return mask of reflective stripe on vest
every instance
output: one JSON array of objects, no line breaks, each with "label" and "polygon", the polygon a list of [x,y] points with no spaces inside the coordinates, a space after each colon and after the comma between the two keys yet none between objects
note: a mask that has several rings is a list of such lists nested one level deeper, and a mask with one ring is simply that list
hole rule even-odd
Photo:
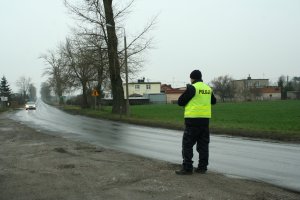
[{"label": "reflective stripe on vest", "polygon": [[184,118],[211,118],[211,101],[212,89],[207,85],[202,82],[198,82],[192,85],[195,87],[195,95],[188,103],[185,107]]}]

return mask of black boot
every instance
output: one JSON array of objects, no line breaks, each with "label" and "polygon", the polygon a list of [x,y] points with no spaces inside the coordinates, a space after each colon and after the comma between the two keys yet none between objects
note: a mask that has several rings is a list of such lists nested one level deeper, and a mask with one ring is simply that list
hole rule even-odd
[{"label": "black boot", "polygon": [[205,174],[207,170],[207,168],[201,168],[199,167],[194,170],[196,173]]},{"label": "black boot", "polygon": [[182,168],[182,169],[176,171],[174,172],[178,175],[192,175],[193,171],[191,168],[191,170],[187,170]]}]

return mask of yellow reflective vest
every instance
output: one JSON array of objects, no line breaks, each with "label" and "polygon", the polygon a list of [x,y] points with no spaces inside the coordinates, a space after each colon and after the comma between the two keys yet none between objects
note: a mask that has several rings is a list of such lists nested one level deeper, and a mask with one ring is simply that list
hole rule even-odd
[{"label": "yellow reflective vest", "polygon": [[212,90],[209,86],[202,82],[196,82],[196,83],[192,85],[195,87],[195,94],[194,96],[188,103],[185,107],[184,116],[184,118],[211,118],[211,100]]}]

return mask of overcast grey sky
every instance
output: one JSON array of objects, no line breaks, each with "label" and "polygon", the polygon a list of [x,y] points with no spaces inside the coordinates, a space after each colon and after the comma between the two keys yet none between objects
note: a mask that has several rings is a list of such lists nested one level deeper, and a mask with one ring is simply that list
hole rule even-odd
[{"label": "overcast grey sky", "polygon": [[[204,81],[209,82],[216,77],[227,74],[236,79],[246,78],[250,74],[252,78],[268,78],[275,82],[280,75],[300,76],[300,0],[191,0],[187,1],[173,0],[137,0],[132,8],[132,12],[124,24],[129,40],[131,35],[139,31],[151,18],[159,13],[156,27],[152,33],[156,47],[147,53],[144,69],[137,77],[144,77],[148,80],[174,84],[177,86],[184,86],[189,80],[189,73],[194,69],[201,69]],[[22,76],[31,77],[39,90],[40,83],[47,78],[41,76],[46,66],[38,57],[49,49],[54,49],[69,33],[73,22],[61,0],[10,0],[1,2],[0,13],[1,24],[0,41],[0,76],[5,75],[14,91],[16,90],[15,81]]]}]

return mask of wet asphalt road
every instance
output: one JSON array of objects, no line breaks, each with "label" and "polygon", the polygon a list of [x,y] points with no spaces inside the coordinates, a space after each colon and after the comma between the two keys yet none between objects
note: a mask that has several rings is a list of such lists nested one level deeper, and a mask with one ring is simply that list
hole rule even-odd
[{"label": "wet asphalt road", "polygon": [[[10,118],[21,122],[38,130],[46,130],[53,134],[58,134],[63,137],[71,139],[83,141],[103,147],[110,148],[143,156],[168,161],[174,163],[181,163],[181,142],[182,132],[178,131],[140,126],[95,119],[79,116],[70,115],[43,103],[42,101],[37,101],[37,111],[32,110],[30,111],[21,110],[14,114],[10,114]],[[233,177],[245,177],[250,179],[262,181],[293,190],[300,191],[300,144],[295,144],[275,143],[260,141],[254,141],[237,138],[221,136],[211,136],[210,151],[210,159],[209,170],[220,172]],[[197,165],[197,153],[195,150],[194,155],[194,164]]]}]

